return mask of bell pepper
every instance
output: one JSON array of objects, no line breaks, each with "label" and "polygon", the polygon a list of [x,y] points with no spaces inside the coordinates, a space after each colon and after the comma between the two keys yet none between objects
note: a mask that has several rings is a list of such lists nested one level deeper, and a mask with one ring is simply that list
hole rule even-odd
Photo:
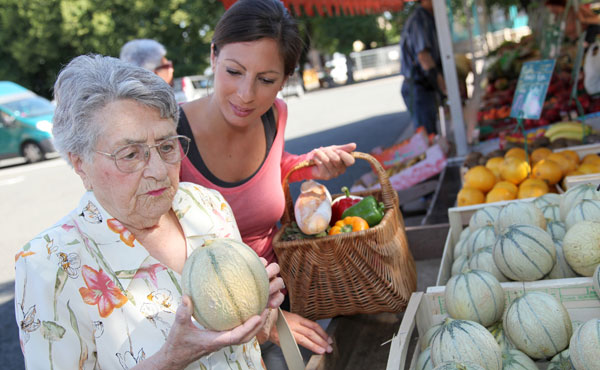
[{"label": "bell pepper", "polygon": [[368,224],[365,220],[360,217],[354,216],[348,216],[341,220],[338,220],[333,227],[331,227],[329,231],[329,235],[336,235],[342,233],[365,230],[369,228]]},{"label": "bell pepper", "polygon": [[341,196],[335,199],[331,204],[332,208],[332,215],[330,225],[333,226],[337,221],[342,219],[342,214],[346,209],[359,202],[364,198],[358,196],[350,195],[348,188],[344,186],[341,190],[345,193],[345,196]]},{"label": "bell pepper", "polygon": [[384,215],[384,204],[381,202],[377,202],[373,195],[368,195],[370,196],[365,197],[358,203],[345,210],[342,215],[342,219],[349,216],[357,216],[362,218],[366,220],[370,227],[377,225],[382,219]]}]

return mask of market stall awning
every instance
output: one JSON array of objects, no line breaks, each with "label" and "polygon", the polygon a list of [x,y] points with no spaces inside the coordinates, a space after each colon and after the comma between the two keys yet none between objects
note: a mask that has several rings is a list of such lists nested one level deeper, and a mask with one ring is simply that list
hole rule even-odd
[{"label": "market stall awning", "polygon": [[[300,14],[304,13],[309,16],[314,16],[315,14],[332,16],[337,15],[359,15],[383,13],[385,11],[389,11],[393,12],[402,10],[405,0],[282,0],[288,9],[293,10],[296,14]],[[227,10],[236,0],[221,0]]]}]

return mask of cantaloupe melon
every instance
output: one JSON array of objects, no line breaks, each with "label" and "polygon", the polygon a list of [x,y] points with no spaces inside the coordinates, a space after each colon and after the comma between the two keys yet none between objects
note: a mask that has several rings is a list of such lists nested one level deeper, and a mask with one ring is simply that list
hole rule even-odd
[{"label": "cantaloupe melon", "polygon": [[431,342],[434,336],[438,333],[440,328],[441,328],[442,323],[437,323],[439,324],[432,325],[419,340],[421,351],[423,351],[431,345]]},{"label": "cantaloupe melon", "polygon": [[560,209],[561,219],[565,221],[570,208],[582,200],[587,199],[600,200],[600,193],[596,189],[596,185],[588,183],[589,184],[581,184],[573,187],[569,189],[561,196]]},{"label": "cantaloupe melon", "polygon": [[458,361],[460,362],[453,361],[449,361],[443,363],[438,366],[437,366],[432,370],[485,370],[485,367],[479,365],[472,362]]},{"label": "cantaloupe melon", "polygon": [[480,228],[472,232],[467,240],[467,256],[470,257],[474,252],[478,250],[489,246],[493,246],[496,240],[496,233],[493,225],[487,225]]},{"label": "cantaloupe melon", "polygon": [[453,262],[451,269],[451,276],[453,276],[462,272],[470,266],[468,266],[469,258],[465,255],[459,255]]},{"label": "cantaloupe melon", "polygon": [[486,247],[475,252],[468,260],[467,264],[469,269],[476,270],[481,270],[486,271],[492,274],[499,282],[505,282],[509,280],[498,268],[495,263],[493,257],[493,246],[489,246],[491,247]]},{"label": "cantaloupe melon", "polygon": [[546,230],[551,236],[554,241],[562,241],[566,232],[566,228],[565,224],[561,221],[548,221],[547,224]]},{"label": "cantaloupe melon", "polygon": [[592,276],[595,268],[600,262],[600,223],[591,221],[582,221],[572,226],[567,232],[563,240],[563,249],[566,260],[574,271],[583,276]]},{"label": "cantaloupe melon", "polygon": [[555,241],[556,257],[556,262],[552,269],[546,278],[549,279],[556,279],[576,277],[578,276],[576,272],[572,269],[566,260],[564,256],[562,245],[562,241]]},{"label": "cantaloupe melon", "polygon": [[553,240],[549,234],[541,228],[530,225],[521,225],[517,224],[505,228],[503,233],[499,235],[493,249],[493,253],[494,261],[499,270],[509,279],[521,281],[531,281],[541,279],[552,270],[556,260],[556,251]]},{"label": "cantaloupe melon", "polygon": [[548,205],[546,206],[545,206],[540,209],[542,212],[547,221],[561,221],[560,214],[560,209],[559,205]]},{"label": "cantaloupe melon", "polygon": [[550,205],[560,205],[561,196],[559,194],[553,193],[547,193],[533,200],[534,205],[540,209],[545,206]]},{"label": "cantaloupe melon", "polygon": [[570,359],[573,365],[576,370],[587,370],[598,369],[600,366],[600,317],[586,322],[575,331],[570,341],[569,350]]},{"label": "cantaloupe melon", "polygon": [[574,369],[571,363],[569,352],[569,349],[565,349],[553,357],[552,358],[548,365],[547,370],[572,370]]},{"label": "cantaloupe melon", "polygon": [[470,229],[467,227],[465,227],[461,232],[459,236],[459,241],[467,238],[470,234]]},{"label": "cantaloupe melon", "polygon": [[454,247],[453,254],[454,259],[458,258],[458,256],[463,255],[467,256],[467,248],[469,237],[468,237],[458,241]]},{"label": "cantaloupe melon", "polygon": [[501,209],[501,207],[495,206],[487,206],[475,212],[471,217],[469,221],[469,228],[471,233],[484,226],[494,225]]},{"label": "cantaloupe melon", "polygon": [[433,365],[431,359],[430,352],[430,348],[428,347],[422,351],[419,355],[416,363],[415,370],[431,370],[433,369]]},{"label": "cantaloupe melon", "polygon": [[503,370],[539,370],[539,369],[535,362],[524,353],[516,349],[512,349],[502,353],[503,361]]},{"label": "cantaloupe melon", "polygon": [[219,331],[228,330],[240,325],[252,316],[261,314],[266,307],[269,295],[269,282],[266,270],[258,256],[252,249],[242,242],[231,239],[216,239],[207,241],[204,246],[196,248],[186,260],[182,273],[182,285],[183,293],[191,297],[194,307],[193,317],[205,328]]},{"label": "cantaloupe melon", "polygon": [[530,291],[515,299],[508,307],[503,319],[503,325],[505,332],[515,346],[533,359],[549,358],[567,348],[572,332],[572,324],[566,308],[555,298],[549,294],[537,291]]},{"label": "cantaloupe melon", "polygon": [[438,334],[434,336],[431,346],[431,356],[433,363],[437,366],[442,364],[447,361],[451,361],[472,362],[481,366],[487,370],[502,370],[502,358],[500,349],[491,333],[488,332],[486,328],[476,322],[465,320],[455,320],[450,318],[446,318],[442,325]]},{"label": "cantaloupe melon", "polygon": [[504,310],[504,291],[498,280],[491,274],[486,271],[478,270],[468,270],[451,277],[447,283],[444,296],[446,309],[451,318],[474,321],[484,326],[489,326],[500,319]]},{"label": "cantaloupe melon", "polygon": [[536,226],[546,230],[546,220],[540,209],[539,209],[530,202],[519,201],[521,202],[515,202],[505,205],[500,212],[495,227],[496,233],[500,234],[505,227],[516,224],[523,224]]},{"label": "cantaloupe melon", "polygon": [[596,293],[599,298],[600,298],[600,263],[596,268],[593,275],[593,286]]},{"label": "cantaloupe melon", "polygon": [[567,230],[572,226],[577,223],[581,221],[595,221],[600,222],[600,201],[598,200],[584,199],[576,204],[571,208],[567,214],[565,221],[565,225]]},{"label": "cantaloupe melon", "polygon": [[487,328],[489,332],[493,335],[500,348],[503,353],[511,349],[517,349],[505,333],[503,327],[501,320]]}]

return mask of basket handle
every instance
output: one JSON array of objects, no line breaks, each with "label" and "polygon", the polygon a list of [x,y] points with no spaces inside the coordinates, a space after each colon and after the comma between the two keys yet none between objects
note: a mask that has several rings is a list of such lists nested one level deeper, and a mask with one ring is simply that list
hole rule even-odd
[{"label": "basket handle", "polygon": [[[355,158],[365,160],[370,163],[371,166],[377,175],[381,185],[382,199],[386,210],[399,207],[398,195],[390,183],[388,175],[379,161],[374,157],[366,153],[354,151],[356,152],[349,153]],[[290,170],[285,176],[283,180],[282,185],[285,197],[285,204],[284,213],[280,223],[285,224],[291,222],[294,214],[294,204],[289,189],[289,177],[293,172],[303,168],[313,166],[314,164],[310,159],[299,163]]]}]

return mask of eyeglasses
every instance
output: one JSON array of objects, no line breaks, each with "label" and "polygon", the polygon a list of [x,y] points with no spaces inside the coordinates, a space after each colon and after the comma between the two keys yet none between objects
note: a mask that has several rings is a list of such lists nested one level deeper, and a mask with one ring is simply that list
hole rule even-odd
[{"label": "eyeglasses", "polygon": [[172,61],[168,61],[168,62],[158,66],[153,70],[156,71],[157,71],[161,69],[169,69],[173,68],[173,63]]},{"label": "eyeglasses", "polygon": [[130,144],[122,147],[111,153],[99,151],[94,152],[113,158],[116,166],[121,171],[127,173],[132,173],[140,170],[146,166],[149,161],[151,148],[155,148],[163,161],[170,164],[175,164],[180,162],[187,154],[189,148],[190,138],[182,135],[176,135],[165,139],[153,145],[141,144]]}]

